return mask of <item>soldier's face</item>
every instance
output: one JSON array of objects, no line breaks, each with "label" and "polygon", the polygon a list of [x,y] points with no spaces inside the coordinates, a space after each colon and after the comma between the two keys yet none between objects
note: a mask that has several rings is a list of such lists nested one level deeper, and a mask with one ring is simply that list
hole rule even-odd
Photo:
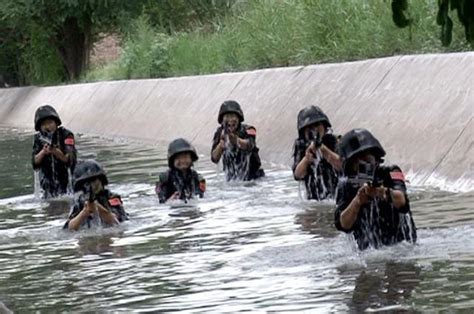
[{"label": "soldier's face", "polygon": [[363,153],[360,157],[359,155],[359,160],[375,165],[376,164],[376,160],[375,156],[368,152],[365,153]]},{"label": "soldier's face", "polygon": [[304,133],[305,131],[305,137],[308,139],[312,139],[312,134],[316,134],[319,133],[319,136],[322,137],[325,135],[326,131],[324,124],[318,122],[318,123],[313,124],[306,127]]},{"label": "soldier's face", "polygon": [[192,161],[191,154],[187,152],[182,152],[184,153],[180,153],[175,157],[174,162],[174,167],[177,169],[182,171],[190,168],[192,164]]},{"label": "soldier's face", "polygon": [[352,170],[357,173],[359,170],[359,163],[362,162],[368,163],[373,165],[376,166],[377,162],[377,160],[374,155],[373,155],[369,152],[365,152],[355,158],[353,159],[355,159],[352,164]]},{"label": "soldier's face", "polygon": [[54,119],[49,119],[49,118],[42,121],[41,124],[40,128],[43,133],[52,133],[56,131],[57,127],[56,122]]},{"label": "soldier's face", "polygon": [[228,126],[229,130],[229,131],[234,132],[236,131],[239,123],[239,117],[237,114],[233,113],[225,113],[223,117],[223,123]]},{"label": "soldier's face", "polygon": [[99,178],[95,178],[92,182],[91,180],[91,187],[95,195],[96,194],[97,194],[103,190],[103,186],[102,182]]}]

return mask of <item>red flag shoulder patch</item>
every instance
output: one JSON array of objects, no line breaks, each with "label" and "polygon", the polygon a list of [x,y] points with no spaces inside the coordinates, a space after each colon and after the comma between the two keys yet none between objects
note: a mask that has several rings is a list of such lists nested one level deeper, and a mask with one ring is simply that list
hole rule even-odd
[{"label": "red flag shoulder patch", "polygon": [[64,142],[66,146],[67,145],[74,145],[75,142],[74,139],[75,138],[69,137],[67,138],[66,138]]},{"label": "red flag shoulder patch", "polygon": [[256,129],[252,127],[251,127],[246,130],[246,131],[248,135],[252,136],[256,136]]},{"label": "red flag shoulder patch", "polygon": [[403,173],[398,171],[393,171],[395,172],[390,172],[390,176],[392,180],[406,181],[405,180],[405,178]]},{"label": "red flag shoulder patch", "polygon": [[206,183],[205,181],[201,181],[199,184],[199,187],[202,192],[205,192],[206,190]]},{"label": "red flag shoulder patch", "polygon": [[118,206],[122,204],[122,202],[120,198],[116,197],[114,198],[108,200],[108,201],[111,206]]}]

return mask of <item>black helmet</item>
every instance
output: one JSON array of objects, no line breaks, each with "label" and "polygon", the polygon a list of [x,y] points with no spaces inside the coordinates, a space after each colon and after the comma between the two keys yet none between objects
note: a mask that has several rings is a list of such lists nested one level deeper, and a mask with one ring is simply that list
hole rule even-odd
[{"label": "black helmet", "polygon": [[36,110],[35,115],[34,124],[35,122],[35,130],[40,132],[41,122],[46,119],[49,118],[56,120],[57,126],[61,125],[62,123],[57,112],[56,111],[52,106],[48,105],[43,105]]},{"label": "black helmet", "polygon": [[97,177],[101,180],[103,185],[108,185],[108,180],[106,176],[105,172],[101,165],[96,161],[92,159],[87,159],[79,162],[74,171],[73,178],[73,187],[76,192],[81,190],[83,185],[86,181],[91,179]]},{"label": "black helmet", "polygon": [[168,149],[168,164],[171,169],[174,165],[174,157],[178,154],[184,152],[188,152],[192,155],[191,156],[193,162],[199,159],[195,148],[186,140],[182,138],[179,138],[174,140],[169,144]]},{"label": "black helmet", "polygon": [[238,102],[232,100],[228,100],[223,102],[220,108],[218,118],[218,124],[222,124],[223,119],[223,115],[227,113],[235,113],[239,116],[240,122],[244,122],[244,115],[242,110]]},{"label": "black helmet", "polygon": [[312,124],[320,122],[324,124],[326,128],[332,127],[327,116],[319,107],[315,106],[310,106],[302,109],[298,114],[297,121],[297,125],[298,131],[300,135],[304,128]]},{"label": "black helmet", "polygon": [[384,155],[385,157],[385,152],[380,143],[368,130],[360,128],[354,129],[346,133],[341,139],[339,146],[339,153],[343,163],[345,165],[348,160],[352,158],[356,155],[362,152],[369,151],[377,158],[381,160]]}]

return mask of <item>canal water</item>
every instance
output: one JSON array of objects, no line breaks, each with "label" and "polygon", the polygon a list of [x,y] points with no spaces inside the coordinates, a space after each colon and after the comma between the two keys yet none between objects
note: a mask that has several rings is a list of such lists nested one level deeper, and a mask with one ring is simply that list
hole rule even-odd
[{"label": "canal water", "polygon": [[203,151],[195,168],[207,179],[206,197],[187,207],[182,207],[159,204],[153,190],[158,172],[166,167],[166,143],[153,144],[118,138],[106,138],[77,134],[77,146],[80,158],[96,158],[104,165],[109,177],[111,190],[121,195],[131,219],[118,227],[70,232],[61,230],[68,213],[68,199],[48,203],[35,198],[33,172],[31,168],[32,132],[2,127],[0,133],[0,301],[14,312],[169,312],[173,311],[217,313],[246,311],[253,312],[353,312],[470,310],[474,309],[474,192],[455,193],[438,190],[428,186],[409,186],[409,195],[418,233],[418,242],[415,246],[404,243],[379,250],[358,251],[351,237],[336,231],[333,225],[334,203],[307,202],[301,199],[298,183],[294,181],[288,166],[265,165],[267,177],[256,182],[244,183],[226,183],[222,172],[209,161],[208,151]]}]

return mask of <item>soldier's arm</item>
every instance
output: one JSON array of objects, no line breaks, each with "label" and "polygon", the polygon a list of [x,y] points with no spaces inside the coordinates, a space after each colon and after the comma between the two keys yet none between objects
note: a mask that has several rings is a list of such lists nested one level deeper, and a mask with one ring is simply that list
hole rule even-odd
[{"label": "soldier's arm", "polygon": [[177,193],[177,192],[173,194],[169,187],[168,186],[168,176],[166,172],[164,173],[160,173],[158,177],[158,182],[157,182],[155,187],[155,191],[158,197],[160,203],[165,203]]},{"label": "soldier's arm", "polygon": [[200,198],[202,198],[203,197],[206,190],[206,181],[202,175],[198,174],[199,193],[198,193]]},{"label": "soldier's arm", "polygon": [[102,221],[104,222],[108,225],[117,225],[119,222],[116,215],[108,210],[99,203],[96,200],[94,203],[97,209],[99,215]]},{"label": "soldier's arm", "polygon": [[348,206],[343,209],[340,215],[339,219],[339,223],[340,227],[344,230],[351,230],[357,220],[361,207],[369,201],[368,191],[370,187],[367,185],[363,185],[358,191],[356,195],[350,202]]},{"label": "soldier's arm", "polygon": [[[294,170],[294,175],[295,179],[300,180],[304,179],[304,177],[308,174],[308,170],[311,165],[314,161],[314,153],[316,148],[315,147],[313,143],[312,144],[308,146],[304,152],[305,152],[304,156],[298,162]],[[301,154],[301,151],[296,153]],[[297,149],[296,145],[294,149]]]},{"label": "soldier's arm", "polygon": [[38,140],[37,139],[36,134],[35,136],[33,146],[32,158],[32,162],[33,168],[34,170],[38,169],[44,157],[50,153],[49,147],[46,145],[42,145],[42,143]]},{"label": "soldier's arm", "polygon": [[63,153],[59,148],[55,147],[51,148],[51,154],[53,155],[62,162],[65,163],[69,163],[69,157],[68,155]]},{"label": "soldier's arm", "polygon": [[128,215],[125,211],[123,205],[123,203],[120,196],[114,194],[109,198],[108,202],[111,207],[111,211],[115,214],[119,223],[128,220]]},{"label": "soldier's arm", "polygon": [[211,161],[215,163],[218,163],[223,153],[224,149],[223,144],[219,144],[217,145],[216,145],[211,154]]},{"label": "soldier's arm", "polygon": [[320,148],[320,150],[323,156],[332,166],[332,167],[338,171],[342,171],[342,162],[340,156],[336,153],[329,149],[326,145],[322,144]]},{"label": "soldier's arm", "polygon": [[256,145],[256,129],[252,126],[247,126],[245,133],[246,131],[245,138],[243,138],[237,137],[237,147],[243,150],[252,150]]},{"label": "soldier's arm", "polygon": [[249,139],[245,139],[239,138],[237,140],[237,144],[238,148],[239,148],[243,150],[249,150],[250,142],[249,144],[250,140]]},{"label": "soldier's arm", "polygon": [[39,168],[40,165],[45,156],[46,156],[51,153],[49,147],[46,147],[47,145],[42,149],[34,156],[33,161],[34,162],[33,164],[35,169]]},{"label": "soldier's arm", "polygon": [[405,194],[402,191],[391,189],[390,188],[389,193],[391,193],[392,202],[395,208],[399,209],[405,206],[406,202]]},{"label": "soldier's arm", "polygon": [[64,145],[65,149],[64,153],[59,147],[52,147],[51,152],[52,154],[62,162],[69,165],[72,164],[72,163],[75,158],[75,144],[74,135],[71,133],[69,133],[64,140]]},{"label": "soldier's arm", "polygon": [[64,141],[65,147],[65,154],[67,157],[67,162],[69,166],[76,164],[77,158],[77,151],[75,147],[75,140],[74,135],[73,133],[69,133],[65,139]]},{"label": "soldier's arm", "polygon": [[300,180],[301,180],[306,176],[308,172],[308,168],[312,162],[305,156],[297,165],[294,171],[294,175],[295,179]]},{"label": "soldier's arm", "polygon": [[225,148],[225,145],[224,140],[222,137],[222,132],[221,128],[218,128],[214,135],[212,148],[211,151],[211,161],[214,163],[218,163],[222,155]]},{"label": "soldier's arm", "polygon": [[387,188],[386,192],[388,197],[391,201],[394,207],[401,212],[404,213],[408,212],[409,208],[406,194],[406,190],[405,179],[402,171],[398,166],[394,166],[391,170],[389,174],[391,179],[393,183],[393,188]]},{"label": "soldier's arm", "polygon": [[80,212],[75,216],[68,221],[68,229],[72,231],[77,231],[85,220],[88,218],[91,213],[92,213],[93,209],[89,204],[87,201],[84,206]]}]

